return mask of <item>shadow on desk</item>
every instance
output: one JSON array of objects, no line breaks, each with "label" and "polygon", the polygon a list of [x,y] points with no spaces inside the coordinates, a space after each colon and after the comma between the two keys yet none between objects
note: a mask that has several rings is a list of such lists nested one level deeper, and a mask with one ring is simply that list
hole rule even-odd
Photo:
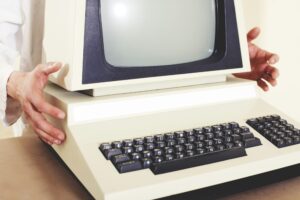
[{"label": "shadow on desk", "polygon": [[[29,200],[35,199],[52,200],[86,200],[93,199],[89,193],[65,166],[52,151],[35,136],[0,140],[0,199],[7,199],[12,200],[16,199]],[[300,176],[300,165],[296,165],[285,169],[256,176],[245,179],[195,191],[165,198],[164,200],[178,199],[187,200],[212,199],[235,200],[258,200],[277,200],[291,200],[300,199]]]}]

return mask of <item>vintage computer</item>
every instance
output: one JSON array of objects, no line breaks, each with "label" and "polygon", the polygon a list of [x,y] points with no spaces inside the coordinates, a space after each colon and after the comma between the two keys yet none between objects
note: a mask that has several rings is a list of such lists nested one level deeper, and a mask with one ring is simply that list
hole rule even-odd
[{"label": "vintage computer", "polygon": [[235,0],[64,0],[46,0],[44,44],[44,61],[60,61],[64,63],[62,70],[50,78],[53,83],[46,88],[47,100],[67,112],[67,117],[63,122],[49,117],[50,121],[66,132],[67,139],[63,145],[52,147],[91,194],[97,199],[155,199],[211,186],[290,166],[300,162],[300,134],[298,123],[264,101],[257,96],[255,83],[226,76],[236,72],[243,72],[250,69],[246,36],[241,5],[242,1]]}]

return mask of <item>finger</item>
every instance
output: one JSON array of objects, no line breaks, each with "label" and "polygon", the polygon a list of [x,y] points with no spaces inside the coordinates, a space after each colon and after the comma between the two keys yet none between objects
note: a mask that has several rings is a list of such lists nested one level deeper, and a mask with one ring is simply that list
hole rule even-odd
[{"label": "finger", "polygon": [[263,79],[269,83],[274,87],[277,85],[277,80],[272,78],[271,75],[270,75],[266,73],[264,73],[262,77]]},{"label": "finger", "polygon": [[267,84],[264,80],[260,79],[257,80],[257,85],[261,88],[266,92],[270,89],[269,88]]},{"label": "finger", "polygon": [[39,98],[32,99],[34,105],[37,110],[42,113],[47,114],[56,118],[60,119],[64,119],[65,117],[65,113],[61,110],[45,101],[43,97],[37,97]]},{"label": "finger", "polygon": [[267,62],[272,65],[277,63],[278,61],[279,63],[279,59],[280,59],[278,55],[276,54],[272,54],[270,55],[269,56],[269,60],[268,58]]},{"label": "finger", "polygon": [[49,135],[43,131],[39,129],[36,130],[40,138],[44,141],[50,145],[56,144],[59,145],[61,144],[61,141],[54,138]]},{"label": "finger", "polygon": [[53,145],[54,141],[55,143],[55,138],[54,138],[49,135],[44,133],[44,132],[37,128],[35,124],[30,117],[31,116],[29,116],[26,114],[25,113],[27,123],[31,126],[34,131],[39,137],[41,139],[45,142],[49,144],[49,145]]},{"label": "finger", "polygon": [[43,71],[47,76],[60,70],[62,66],[62,64],[60,63],[49,63],[43,68],[42,72]]},{"label": "finger", "polygon": [[268,67],[267,65],[264,71],[266,73],[270,75],[272,79],[276,79],[275,80],[280,76],[280,73],[278,69],[274,67],[268,65]]},{"label": "finger", "polygon": [[260,32],[260,28],[256,27],[252,29],[248,32],[247,37],[248,42],[250,42],[254,40],[259,36]]},{"label": "finger", "polygon": [[60,130],[56,128],[48,122],[42,114],[35,111],[31,105],[30,105],[25,111],[27,115],[29,115],[33,123],[34,127],[41,130],[51,136],[58,140],[62,141],[66,138],[65,137],[64,133]]}]

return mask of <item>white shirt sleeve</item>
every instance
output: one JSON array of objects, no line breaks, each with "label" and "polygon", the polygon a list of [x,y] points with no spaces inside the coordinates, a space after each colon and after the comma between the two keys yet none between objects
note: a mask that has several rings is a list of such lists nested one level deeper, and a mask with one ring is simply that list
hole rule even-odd
[{"label": "white shirt sleeve", "polygon": [[10,125],[14,123],[20,116],[22,112],[21,108],[19,103],[13,99],[7,96],[7,82],[11,73],[15,70],[19,68],[20,53],[21,41],[22,32],[21,31],[23,20],[21,4],[21,0],[0,0],[0,120],[6,125]]}]

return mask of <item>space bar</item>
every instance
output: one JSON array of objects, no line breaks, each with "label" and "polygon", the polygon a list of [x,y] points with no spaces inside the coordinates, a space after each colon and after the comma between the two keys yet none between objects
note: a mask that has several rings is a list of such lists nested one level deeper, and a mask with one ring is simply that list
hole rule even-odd
[{"label": "space bar", "polygon": [[235,158],[245,156],[247,155],[244,147],[235,147],[233,148],[220,151],[212,152],[204,154],[191,156],[192,157],[187,157],[180,159],[168,161],[165,161],[161,163],[154,163],[150,168],[154,174],[161,174],[175,171],[184,169],[198,166],[226,160]]}]

